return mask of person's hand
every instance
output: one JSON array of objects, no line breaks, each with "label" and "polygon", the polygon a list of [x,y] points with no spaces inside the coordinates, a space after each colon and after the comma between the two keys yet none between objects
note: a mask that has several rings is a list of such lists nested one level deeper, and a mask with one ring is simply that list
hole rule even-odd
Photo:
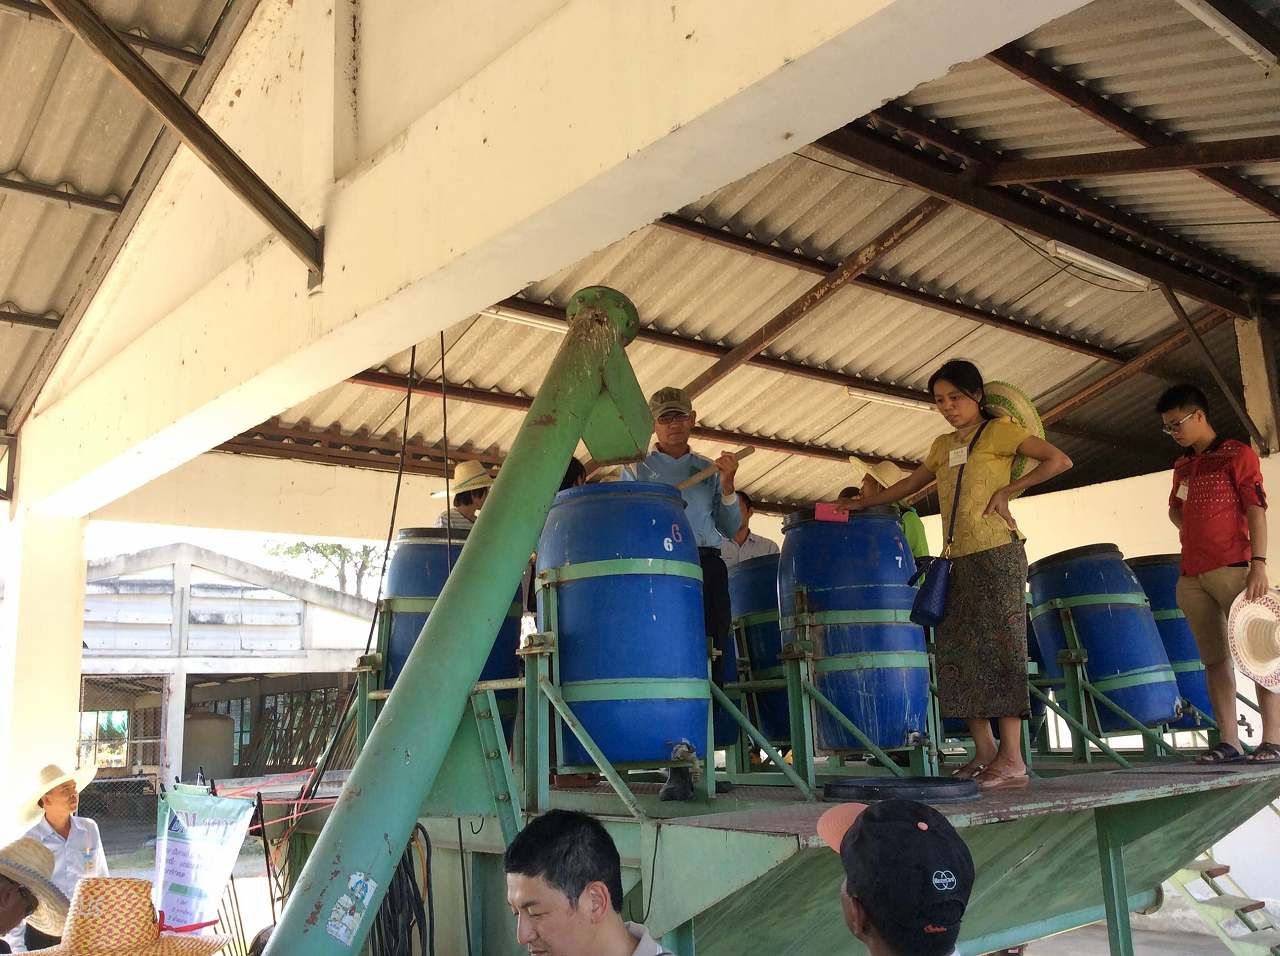
[{"label": "person's hand", "polygon": [[1255,601],[1267,595],[1269,584],[1267,578],[1265,562],[1257,561],[1251,561],[1247,577],[1244,594],[1247,601]]},{"label": "person's hand", "polygon": [[1016,529],[1016,523],[1011,514],[1009,507],[1010,496],[1007,488],[1001,488],[993,494],[983,513],[983,517],[997,515],[1003,519],[1010,530]]},{"label": "person's hand", "polygon": [[853,498],[838,498],[834,503],[836,508],[846,513],[856,513],[864,510],[867,506],[863,498],[859,497]]},{"label": "person's hand", "polygon": [[718,470],[721,484],[722,493],[727,496],[736,492],[735,478],[738,467],[738,460],[732,452],[725,451],[713,462]]}]

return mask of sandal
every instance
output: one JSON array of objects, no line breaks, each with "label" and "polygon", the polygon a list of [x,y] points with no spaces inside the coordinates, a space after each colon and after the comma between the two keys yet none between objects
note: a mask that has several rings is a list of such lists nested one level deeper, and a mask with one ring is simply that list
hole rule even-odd
[{"label": "sandal", "polygon": [[986,769],[986,765],[975,761],[971,761],[951,772],[951,777],[961,780],[967,780],[974,779]]},{"label": "sandal", "polygon": [[982,793],[996,790],[1025,788],[1029,783],[1029,775],[1025,770],[1019,774],[1013,774],[990,768],[986,768],[975,778]]},{"label": "sandal", "polygon": [[1223,742],[1211,748],[1196,758],[1196,763],[1203,765],[1230,764],[1241,762],[1246,759],[1244,754],[1230,744]]},{"label": "sandal", "polygon": [[1257,746],[1252,753],[1246,759],[1249,764],[1267,764],[1280,763],[1280,744],[1273,743],[1264,741]]}]

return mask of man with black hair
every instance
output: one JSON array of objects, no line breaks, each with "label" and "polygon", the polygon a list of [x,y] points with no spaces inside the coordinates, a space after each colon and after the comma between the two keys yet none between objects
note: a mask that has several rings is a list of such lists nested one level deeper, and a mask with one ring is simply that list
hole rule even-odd
[{"label": "man with black hair", "polygon": [[437,526],[441,528],[448,527],[455,531],[471,530],[496,478],[480,461],[468,460],[460,463],[455,468],[451,491],[452,495],[451,506],[437,518]]},{"label": "man with black hair", "polygon": [[818,833],[827,845],[841,855],[844,872],[840,898],[847,927],[874,956],[953,956],[975,875],[973,860],[965,842],[942,814],[925,804],[904,800],[888,800],[869,805],[853,803],[837,806],[823,814],[818,823]]},{"label": "man with black hair", "polygon": [[754,513],[754,502],[749,494],[739,490],[737,494],[741,517],[741,523],[736,533],[731,536],[722,538],[721,555],[727,568],[732,568],[743,561],[760,556],[779,553],[779,547],[775,542],[751,531],[749,527],[750,518]]},{"label": "man with black hair", "polygon": [[583,813],[556,809],[531,821],[510,844],[504,856],[508,903],[516,920],[516,941],[539,956],[675,956],[650,937],[644,926],[624,921],[621,915],[622,888],[620,856],[609,834],[597,820]]},{"label": "man with black hair", "polygon": [[[1156,406],[1164,431],[1186,450],[1175,463],[1168,515],[1179,531],[1182,555],[1176,600],[1194,635],[1204,667],[1221,741],[1199,757],[1197,762],[1215,764],[1245,761],[1237,724],[1236,676],[1228,645],[1227,622],[1232,603],[1243,593],[1249,602],[1263,597],[1268,591],[1266,499],[1258,456],[1248,444],[1219,436],[1208,419],[1208,402],[1202,390],[1192,385],[1177,385],[1163,392]],[[1280,764],[1280,695],[1257,685],[1258,702],[1262,718],[1262,741],[1248,760],[1252,763]]]}]

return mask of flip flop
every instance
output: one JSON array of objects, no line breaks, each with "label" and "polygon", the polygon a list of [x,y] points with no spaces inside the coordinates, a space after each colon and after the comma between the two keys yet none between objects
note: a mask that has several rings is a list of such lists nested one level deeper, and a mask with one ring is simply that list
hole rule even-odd
[{"label": "flip flop", "polygon": [[959,768],[958,768],[951,773],[951,777],[962,780],[974,779],[985,770],[986,764],[976,764],[971,762]]},{"label": "flip flop", "polygon": [[1027,773],[1015,774],[1004,773],[987,767],[976,778],[980,789],[983,793],[997,790],[1025,788],[1029,783],[1029,777]]}]

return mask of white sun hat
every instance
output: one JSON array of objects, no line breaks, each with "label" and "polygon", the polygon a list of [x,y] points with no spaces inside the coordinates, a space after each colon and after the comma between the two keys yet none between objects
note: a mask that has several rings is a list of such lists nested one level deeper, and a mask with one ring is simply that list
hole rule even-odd
[{"label": "white sun hat", "polygon": [[1273,691],[1280,691],[1280,591],[1273,589],[1259,599],[1248,602],[1243,593],[1237,597],[1231,608],[1228,621],[1228,641],[1232,656],[1239,670],[1260,686]]}]

